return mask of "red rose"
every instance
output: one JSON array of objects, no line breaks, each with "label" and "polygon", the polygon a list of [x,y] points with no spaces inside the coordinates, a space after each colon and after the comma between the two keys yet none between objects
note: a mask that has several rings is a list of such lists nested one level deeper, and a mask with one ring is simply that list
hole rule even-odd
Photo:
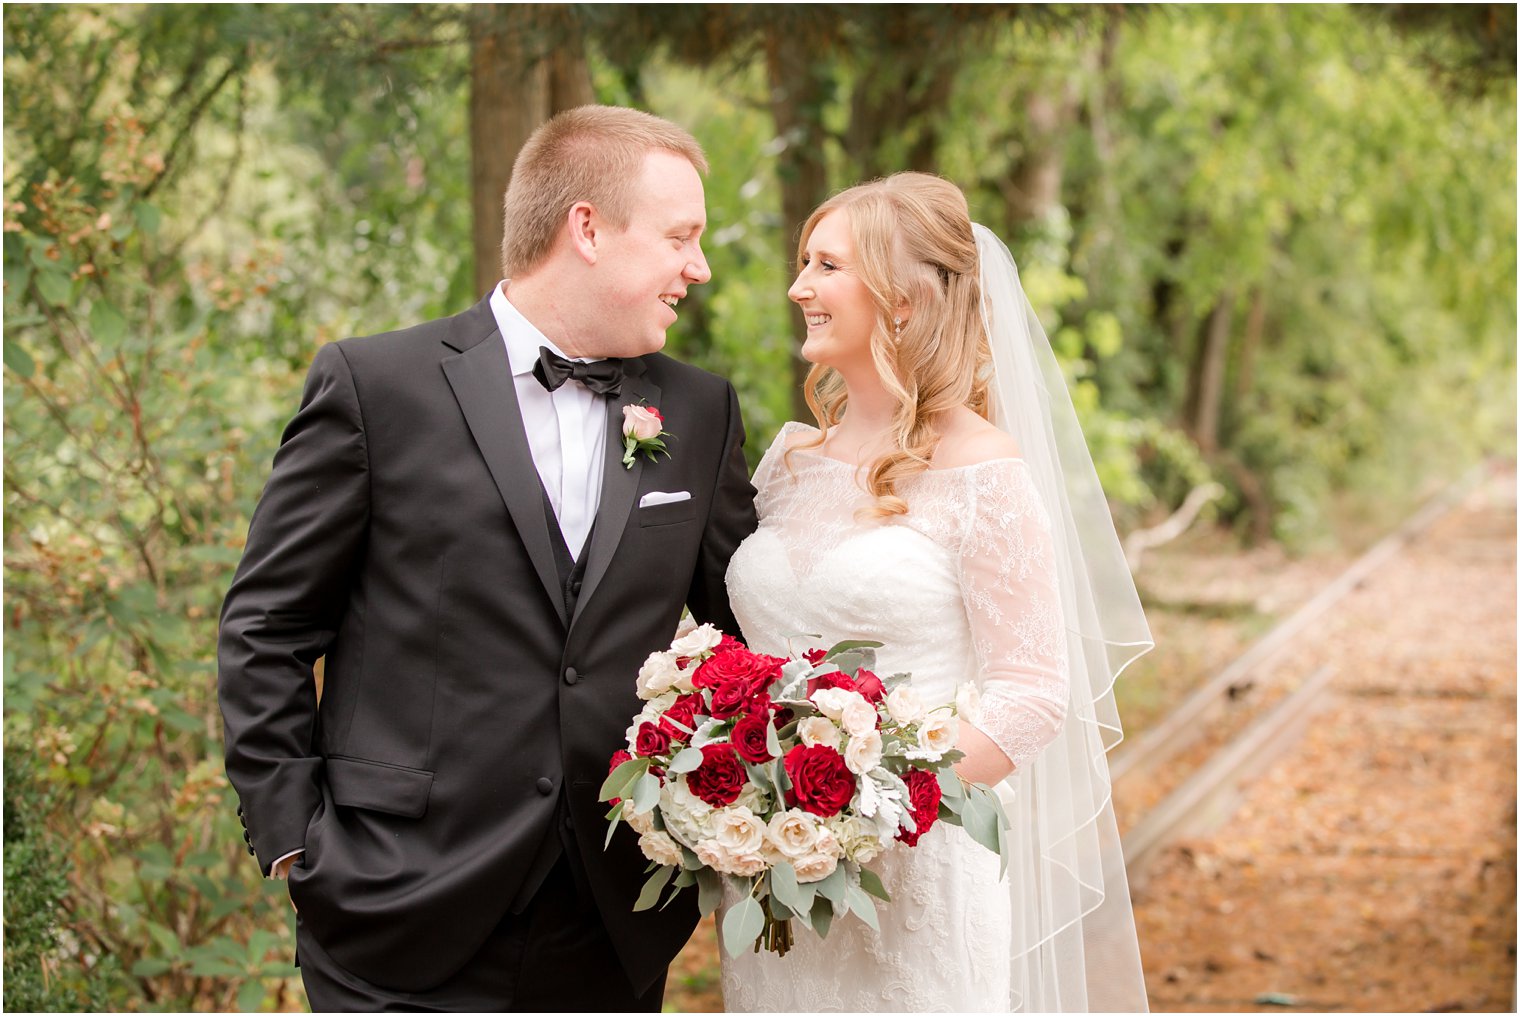
[{"label": "red rose", "polygon": [[714,807],[724,807],[736,800],[747,781],[747,775],[733,748],[729,744],[712,743],[702,746],[703,762],[687,776],[687,786],[695,796]]},{"label": "red rose", "polygon": [[[694,731],[696,724],[696,718],[705,708],[702,696],[696,692],[680,696],[661,716],[659,726],[670,738],[672,742],[684,742],[690,735],[687,731]],[[680,723],[683,727],[676,727],[673,723]]]},{"label": "red rose", "polygon": [[910,807],[917,829],[911,833],[900,829],[897,838],[911,847],[916,845],[918,841],[937,821],[942,794],[942,789],[935,773],[920,769],[910,769],[904,779],[909,791]]},{"label": "red rose", "polygon": [[768,748],[767,737],[769,726],[769,710],[757,710],[749,713],[735,725],[730,736],[731,744],[739,755],[746,761],[757,764],[768,762],[773,758]]},{"label": "red rose", "polygon": [[809,746],[799,745],[789,751],[784,758],[784,766],[792,787],[786,792],[787,804],[824,817],[835,815],[849,803],[856,789],[856,777],[850,771],[842,755],[833,748],[823,745]]},{"label": "red rose", "polygon": [[818,690],[828,688],[838,688],[848,691],[859,691],[855,681],[841,671],[836,670],[808,679],[806,693],[809,698]]},{"label": "red rose", "polygon": [[738,650],[748,651],[746,646],[740,641],[725,633],[721,635],[719,644],[712,651],[714,655],[726,653]]},{"label": "red rose", "polygon": [[644,722],[638,729],[635,742],[635,751],[639,756],[648,757],[666,754],[669,750],[671,741],[670,734],[652,722]]},{"label": "red rose", "polygon": [[872,672],[863,668],[858,670],[854,676],[855,689],[869,701],[875,704],[880,702],[885,696],[885,688],[879,677]]},{"label": "red rose", "polygon": [[796,718],[795,714],[791,708],[785,706],[774,709],[773,724],[778,730],[786,725]]},{"label": "red rose", "polygon": [[804,652],[803,656],[811,665],[816,666],[824,659],[827,653],[824,649],[811,649]]},{"label": "red rose", "polygon": [[[609,776],[620,765],[625,762],[631,760],[632,756],[625,750],[619,750],[613,754],[610,761],[608,771]],[[621,804],[621,798],[612,798],[609,803],[614,806]]]},{"label": "red rose", "polygon": [[739,648],[715,655],[702,664],[693,675],[692,682],[695,688],[715,688],[732,681],[743,681],[749,690],[747,695],[752,696],[766,689],[780,675],[781,667],[785,661]]},{"label": "red rose", "polygon": [[716,687],[712,692],[709,710],[711,716],[717,719],[728,719],[742,712],[768,711],[770,703],[769,696],[759,693],[745,681],[736,679],[724,683]]}]

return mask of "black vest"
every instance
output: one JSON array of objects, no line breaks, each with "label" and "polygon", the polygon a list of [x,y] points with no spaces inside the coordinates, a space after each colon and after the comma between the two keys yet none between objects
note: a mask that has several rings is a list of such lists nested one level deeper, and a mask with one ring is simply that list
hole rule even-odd
[{"label": "black vest", "polygon": [[[583,900],[590,900],[589,886],[581,868],[565,797],[565,788],[562,787],[553,822],[510,909],[514,913],[521,913],[532,899],[562,854],[568,859],[572,875]],[[543,500],[567,618],[573,618],[582,585],[594,523],[578,558],[572,556],[546,491]]]}]

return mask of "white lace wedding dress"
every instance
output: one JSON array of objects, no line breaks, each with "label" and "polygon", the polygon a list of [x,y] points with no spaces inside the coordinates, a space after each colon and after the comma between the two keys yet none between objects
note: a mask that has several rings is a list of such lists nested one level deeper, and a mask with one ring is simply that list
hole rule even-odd
[{"label": "white lace wedding dress", "polygon": [[[766,453],[755,475],[760,526],[735,552],[726,578],[733,608],[751,648],[778,656],[847,638],[879,640],[878,673],[911,672],[914,686],[930,705],[968,699],[963,686],[974,684],[981,700],[969,718],[1020,767],[1034,758],[1061,726],[1068,697],[1065,641],[1052,564],[1050,522],[1022,460],[1006,459],[918,474],[899,487],[911,511],[884,522],[855,520],[855,511],[871,502],[852,466],[807,449],[782,459],[788,440],[817,434],[813,428],[789,422]],[[878,908],[880,934],[853,916],[836,922],[823,941],[805,927],[796,927],[794,948],[783,958],[764,952],[722,957],[724,1000],[729,1011],[1007,1011],[1051,1006],[1051,1000],[1027,995],[1024,982],[1039,977],[1037,950],[1021,958],[1015,945],[1038,899],[1019,899],[999,877],[997,856],[974,843],[960,828],[940,822],[912,850],[897,844],[873,864],[893,899]],[[1015,849],[1029,852],[1016,827],[1033,816],[1026,807],[1013,810]]]}]

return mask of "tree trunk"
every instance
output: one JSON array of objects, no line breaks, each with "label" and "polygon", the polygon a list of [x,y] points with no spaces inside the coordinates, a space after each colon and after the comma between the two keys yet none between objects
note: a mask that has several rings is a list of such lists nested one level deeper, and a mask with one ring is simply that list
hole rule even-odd
[{"label": "tree trunk", "polygon": [[[823,149],[826,133],[820,117],[828,89],[828,66],[819,54],[773,24],[766,34],[766,52],[772,117],[778,137],[786,142],[776,161],[782,192],[782,211],[786,242],[783,248],[789,256],[807,216],[827,197],[827,175]],[[792,418],[805,421],[811,418],[802,389],[809,365],[794,348]],[[800,309],[793,303],[790,314],[795,336],[805,335],[806,326]]]},{"label": "tree trunk", "polygon": [[1201,328],[1193,376],[1196,380],[1192,401],[1193,411],[1190,418],[1190,431],[1204,456],[1210,456],[1218,450],[1218,426],[1235,298],[1231,288],[1226,288]]},{"label": "tree trunk", "polygon": [[1010,232],[1016,233],[1028,226],[1043,222],[1061,202],[1066,136],[1079,108],[1080,97],[1074,83],[1060,86],[1062,91],[1054,96],[1043,93],[1032,94],[1026,102],[1026,133],[1018,139],[1010,139],[1009,144],[1017,148],[1013,162],[1013,170],[1002,182],[1002,190],[1008,212]]},{"label": "tree trunk", "polygon": [[1243,407],[1254,386],[1254,361],[1264,331],[1266,312],[1265,287],[1258,285],[1252,288],[1249,309],[1242,342],[1239,351],[1234,382],[1234,401],[1237,407]]},{"label": "tree trunk", "polygon": [[557,112],[595,101],[578,24],[568,10],[547,5],[493,4],[478,11],[471,28],[471,76],[470,121],[474,274],[476,294],[483,295],[502,277],[500,252],[503,229],[503,200],[518,152],[535,129]]}]

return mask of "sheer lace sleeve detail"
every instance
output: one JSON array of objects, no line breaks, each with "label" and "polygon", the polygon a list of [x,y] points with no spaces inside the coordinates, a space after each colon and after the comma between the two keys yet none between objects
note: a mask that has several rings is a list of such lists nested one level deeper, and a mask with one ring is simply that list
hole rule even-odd
[{"label": "sheer lace sleeve detail", "polygon": [[1017,769],[1030,761],[1056,736],[1066,716],[1070,691],[1064,634],[1049,517],[1021,460],[989,462],[972,471],[972,507],[960,552],[960,579],[973,643],[982,678],[980,710],[972,721],[997,744]]},{"label": "sheer lace sleeve detail", "polygon": [[787,422],[779,431],[757,465],[751,481],[757,492],[756,501],[757,512],[763,517],[767,514],[766,510],[774,501],[777,494],[778,482],[787,479],[787,471],[783,459],[786,448],[788,435],[797,425]]}]

